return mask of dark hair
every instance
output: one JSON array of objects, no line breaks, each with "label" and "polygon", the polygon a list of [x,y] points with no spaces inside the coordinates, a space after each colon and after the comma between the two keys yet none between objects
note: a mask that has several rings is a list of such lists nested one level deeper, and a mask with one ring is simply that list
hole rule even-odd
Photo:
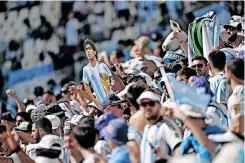
[{"label": "dark hair", "polygon": [[19,112],[16,114],[16,118],[18,116],[23,117],[24,121],[30,122],[31,124],[31,118],[29,113],[25,112]]},{"label": "dark hair", "polygon": [[10,122],[15,122],[15,119],[12,117],[11,112],[7,111],[7,112],[2,113],[1,118],[1,120],[8,120]]},{"label": "dark hair", "polygon": [[42,94],[54,95],[53,91],[51,90],[49,90],[45,92]]},{"label": "dark hair", "polygon": [[226,64],[227,64],[227,70],[231,71],[235,77],[239,79],[244,80],[244,61],[240,59],[231,59],[233,60],[229,60]]},{"label": "dark hair", "polygon": [[139,109],[139,106],[137,102],[136,103],[136,99],[141,95],[141,93],[145,91],[144,83],[145,84],[143,81],[139,81],[129,87],[127,94],[127,96],[131,104],[137,109]]},{"label": "dark hair", "polygon": [[44,91],[42,87],[40,86],[38,86],[34,88],[34,95],[37,96],[35,97],[42,96]]},{"label": "dark hair", "polygon": [[6,132],[6,126],[1,124],[0,125],[0,134],[3,134],[1,133]]},{"label": "dark hair", "polygon": [[223,70],[225,66],[226,62],[226,56],[224,52],[220,51],[214,51],[210,53],[208,59],[209,57],[209,59],[210,64],[214,65],[212,66],[220,70]]},{"label": "dark hair", "polygon": [[119,50],[116,52],[116,55],[117,59],[124,57],[125,57],[123,51]]},{"label": "dark hair", "polygon": [[205,61],[203,62],[207,65],[208,62],[206,58],[202,56],[195,56],[192,60],[192,62],[196,60],[198,60]]},{"label": "dark hair", "polygon": [[56,85],[56,83],[53,79],[49,79],[51,80],[48,80],[47,84],[50,85]]},{"label": "dark hair", "polygon": [[49,119],[48,119],[44,117],[40,119],[36,122],[36,128],[42,128],[45,132],[47,134],[51,134],[52,132],[52,125]]},{"label": "dark hair", "polygon": [[197,75],[195,70],[191,68],[187,67],[183,68],[182,69],[178,71],[176,76],[185,76],[186,78],[187,79],[188,79],[192,76],[196,76]]},{"label": "dark hair", "polygon": [[84,127],[80,126],[77,126],[73,128],[72,131],[74,135],[74,136],[77,141],[81,146],[82,147],[86,149],[87,149],[94,146],[95,142],[96,132],[95,134],[95,129],[93,127],[85,126]]},{"label": "dark hair", "polygon": [[41,156],[53,159],[55,158],[59,158],[59,156],[61,153],[62,152],[58,150],[48,149],[37,149],[35,153],[36,153],[36,156]]},{"label": "dark hair", "polygon": [[84,45],[84,51],[86,49],[86,45],[89,44],[92,48],[93,50],[97,52],[95,45],[95,44],[92,40],[88,39],[87,38],[84,42],[83,47]]}]

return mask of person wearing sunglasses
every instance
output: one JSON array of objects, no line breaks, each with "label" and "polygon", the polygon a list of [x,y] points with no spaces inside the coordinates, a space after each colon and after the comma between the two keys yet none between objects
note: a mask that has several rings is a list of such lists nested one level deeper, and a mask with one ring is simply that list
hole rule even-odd
[{"label": "person wearing sunglasses", "polygon": [[198,76],[199,75],[204,76],[208,78],[209,78],[209,73],[208,64],[207,66],[208,62],[207,59],[205,57],[201,56],[197,56],[192,59],[192,64],[191,68],[195,69]]},{"label": "person wearing sunglasses", "polygon": [[103,111],[106,112],[110,111],[119,117],[122,117],[123,115],[124,107],[123,109],[122,103],[125,101],[121,101],[119,97],[115,94],[109,94],[111,95],[106,96],[101,105],[102,105]]},{"label": "person wearing sunglasses", "polygon": [[147,90],[141,94],[137,100],[137,101],[140,106],[140,108],[143,112],[143,114],[146,120],[146,125],[144,129],[143,137],[141,143],[140,149],[141,153],[141,162],[144,163],[152,163],[159,159],[155,152],[151,149],[153,148],[155,149],[159,149],[159,154],[166,155],[170,155],[174,152],[177,152],[182,139],[180,138],[182,137],[177,125],[174,124],[174,122],[160,115],[161,107],[160,100],[160,96],[150,90]]}]

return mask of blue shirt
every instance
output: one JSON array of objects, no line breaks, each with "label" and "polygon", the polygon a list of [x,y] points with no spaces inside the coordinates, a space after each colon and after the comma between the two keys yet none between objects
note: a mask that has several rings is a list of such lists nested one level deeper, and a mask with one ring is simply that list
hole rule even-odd
[{"label": "blue shirt", "polygon": [[108,159],[108,163],[128,163],[132,162],[130,160],[129,152],[127,148],[125,147],[127,146],[122,145],[124,146],[120,146],[113,150],[109,160]]}]

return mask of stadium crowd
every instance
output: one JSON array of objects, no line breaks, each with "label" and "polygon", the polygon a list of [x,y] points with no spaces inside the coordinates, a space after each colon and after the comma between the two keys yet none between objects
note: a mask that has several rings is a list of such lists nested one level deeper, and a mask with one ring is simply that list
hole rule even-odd
[{"label": "stadium crowd", "polygon": [[[220,25],[217,16],[211,11],[202,15],[189,24],[187,33],[181,29],[178,21],[170,21],[171,32],[163,42],[159,34],[149,35],[141,35],[136,40],[118,41],[118,50],[113,52],[109,55],[104,51],[98,51],[96,44],[90,39],[82,39],[82,47],[78,46],[78,38],[73,36],[70,40],[71,33],[81,28],[78,22],[87,18],[85,13],[79,12],[86,5],[77,3],[72,14],[67,13],[68,19],[66,26],[66,47],[59,52],[75,53],[81,49],[85,52],[87,63],[82,69],[82,80],[71,80],[67,78],[59,85],[53,80],[49,81],[47,90],[37,86],[34,91],[35,98],[22,100],[14,89],[8,88],[5,93],[8,97],[15,101],[17,108],[17,113],[15,117],[7,108],[6,103],[1,103],[0,118],[0,163],[105,163],[161,163],[166,162],[173,163],[177,162],[226,163],[234,162],[240,163],[244,162],[244,31],[244,17],[232,15],[229,23]],[[40,33],[42,26],[52,33],[53,29],[45,17],[41,17],[42,24],[34,33],[35,37],[46,37]],[[130,21],[128,6],[117,5],[117,17],[124,17],[126,21]],[[75,64],[69,58],[57,59],[57,55],[49,51],[48,53],[55,62],[56,69],[65,61]],[[6,56],[12,61],[19,58],[17,54],[9,52]],[[97,4],[97,15],[101,14],[100,9],[101,5]],[[98,34],[93,38],[98,41],[102,37]],[[74,15],[78,15],[79,19],[74,19]],[[16,64],[17,70],[22,66]],[[16,47],[16,43],[12,42],[12,46]],[[84,38],[88,37],[85,32]],[[70,72],[71,77],[74,72]]]}]

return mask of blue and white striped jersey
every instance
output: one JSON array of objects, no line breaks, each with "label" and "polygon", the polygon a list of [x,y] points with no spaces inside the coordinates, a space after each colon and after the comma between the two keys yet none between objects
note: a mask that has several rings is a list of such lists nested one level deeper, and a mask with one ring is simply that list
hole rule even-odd
[{"label": "blue and white striped jersey", "polygon": [[91,84],[94,91],[98,100],[99,100],[101,104],[105,97],[111,93],[112,93],[110,85],[112,77],[112,74],[107,66],[103,63],[95,63],[97,64],[93,67],[89,64],[83,68],[83,81],[87,84]]}]

